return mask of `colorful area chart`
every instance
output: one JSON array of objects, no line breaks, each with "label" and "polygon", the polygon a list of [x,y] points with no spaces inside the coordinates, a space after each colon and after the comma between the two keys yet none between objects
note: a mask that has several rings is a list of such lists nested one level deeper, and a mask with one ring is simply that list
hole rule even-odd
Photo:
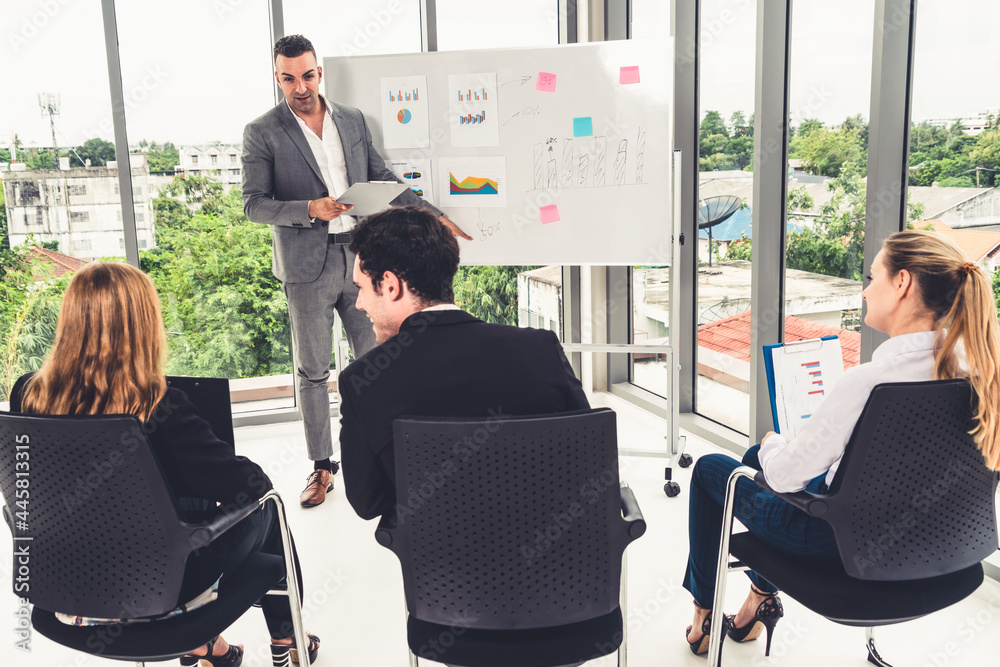
[{"label": "colorful area chart", "polygon": [[497,181],[487,178],[467,177],[459,182],[454,174],[449,171],[450,191],[450,195],[497,195],[499,190]]},{"label": "colorful area chart", "polygon": [[397,115],[397,119],[401,124],[405,124],[409,123],[412,117],[411,112],[407,109],[403,108],[398,111]]}]

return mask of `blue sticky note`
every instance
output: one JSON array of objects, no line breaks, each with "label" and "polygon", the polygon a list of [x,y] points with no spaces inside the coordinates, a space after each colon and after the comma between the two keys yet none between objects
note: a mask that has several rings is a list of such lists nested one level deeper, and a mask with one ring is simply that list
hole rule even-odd
[{"label": "blue sticky note", "polygon": [[574,133],[574,137],[584,137],[593,135],[593,125],[591,117],[579,117],[573,119]]}]

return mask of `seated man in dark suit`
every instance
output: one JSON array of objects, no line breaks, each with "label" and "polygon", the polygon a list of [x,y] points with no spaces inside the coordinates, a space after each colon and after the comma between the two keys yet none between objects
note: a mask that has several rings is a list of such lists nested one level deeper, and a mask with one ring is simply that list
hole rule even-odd
[{"label": "seated man in dark suit", "polygon": [[369,218],[353,229],[350,249],[357,254],[352,275],[360,290],[356,306],[370,318],[378,345],[346,368],[339,377],[341,425],[340,438],[343,471],[347,498],[360,517],[371,520],[393,508],[396,501],[392,431],[393,420],[400,415],[481,418],[555,413],[589,408],[588,401],[553,332],[485,323],[455,306],[452,283],[459,264],[459,247],[452,233],[431,214],[417,207],[394,208]]}]

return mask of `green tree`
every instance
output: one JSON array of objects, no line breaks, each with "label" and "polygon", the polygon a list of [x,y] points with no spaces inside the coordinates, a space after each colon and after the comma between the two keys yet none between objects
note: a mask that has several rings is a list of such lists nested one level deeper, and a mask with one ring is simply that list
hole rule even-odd
[{"label": "green tree", "polygon": [[[199,180],[178,178],[153,202],[156,213],[157,248],[140,253],[141,267],[149,273],[161,296],[165,323],[170,334],[168,341],[170,351],[169,372],[238,378],[291,372],[290,351],[290,333],[286,304],[280,284],[271,272],[271,232],[267,226],[250,223],[243,214],[241,192],[236,188],[223,195],[221,185],[199,176]],[[184,203],[169,196],[170,191],[201,204],[200,211],[192,214]]]},{"label": "green tree", "polygon": [[[149,148],[146,152],[149,168],[151,172],[159,172],[174,171],[175,167],[179,164],[179,151],[173,143],[167,141],[161,148],[155,142],[148,144]],[[139,147],[143,147],[141,141]]]},{"label": "green tree", "polygon": [[2,179],[0,182],[0,257],[4,251],[10,251],[9,237],[5,202],[5,198]]},{"label": "green tree", "polygon": [[979,134],[976,140],[975,146],[970,153],[970,159],[975,166],[993,170],[981,172],[980,177],[980,183],[988,187],[993,187],[997,185],[998,177],[998,171],[1000,171],[1000,128],[993,128]]},{"label": "green tree", "polygon": [[36,244],[30,236],[26,243],[9,250],[0,251],[0,400],[7,400],[13,383],[24,373],[40,369],[45,357],[54,342],[56,321],[64,292],[70,278],[69,273],[57,279],[52,276],[52,264],[32,256],[31,251]]},{"label": "green tree", "polygon": [[99,138],[93,138],[87,140],[75,149],[75,153],[70,153],[70,162],[72,167],[81,167],[85,166],[85,160],[90,160],[91,166],[98,167],[106,166],[107,162],[112,161],[116,159],[115,147],[113,143]]},{"label": "green tree", "polygon": [[513,325],[518,326],[518,292],[517,277],[519,273],[537,268],[533,266],[461,266],[455,280],[456,304],[485,322]]}]

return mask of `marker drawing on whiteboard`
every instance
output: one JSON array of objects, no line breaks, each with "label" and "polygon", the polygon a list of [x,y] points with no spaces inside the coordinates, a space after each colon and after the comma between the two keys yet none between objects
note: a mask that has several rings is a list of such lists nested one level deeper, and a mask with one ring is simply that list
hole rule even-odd
[{"label": "marker drawing on whiteboard", "polygon": [[510,80],[510,81],[503,82],[499,85],[504,86],[513,83],[519,83],[523,85],[532,79],[534,75],[521,75],[519,79]]}]

